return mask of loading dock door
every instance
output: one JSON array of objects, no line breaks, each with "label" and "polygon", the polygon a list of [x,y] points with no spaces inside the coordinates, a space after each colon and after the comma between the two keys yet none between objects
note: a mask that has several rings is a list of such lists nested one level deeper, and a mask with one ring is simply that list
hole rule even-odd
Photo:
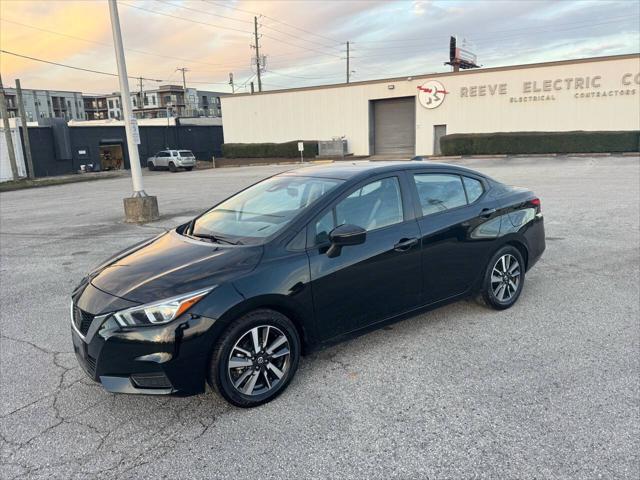
[{"label": "loading dock door", "polygon": [[374,155],[396,155],[400,158],[409,157],[415,155],[415,97],[406,97],[373,101]]}]

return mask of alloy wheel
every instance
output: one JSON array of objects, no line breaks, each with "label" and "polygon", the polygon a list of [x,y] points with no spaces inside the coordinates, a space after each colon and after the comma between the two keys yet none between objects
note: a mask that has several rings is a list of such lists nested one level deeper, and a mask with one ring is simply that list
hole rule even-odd
[{"label": "alloy wheel", "polygon": [[517,259],[512,254],[505,254],[499,258],[493,268],[491,275],[491,288],[496,299],[501,302],[507,302],[511,300],[518,290],[521,274],[520,265]]},{"label": "alloy wheel", "polygon": [[231,350],[228,361],[228,372],[231,383],[236,390],[244,395],[255,396],[264,394],[272,390],[285,378],[290,366],[290,349],[288,337],[278,328],[270,325],[262,325],[254,327],[242,334]]}]

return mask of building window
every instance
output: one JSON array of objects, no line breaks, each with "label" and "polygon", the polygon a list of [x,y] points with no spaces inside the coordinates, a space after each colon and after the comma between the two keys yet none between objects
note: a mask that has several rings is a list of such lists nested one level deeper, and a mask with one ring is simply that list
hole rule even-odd
[{"label": "building window", "polygon": [[156,105],[156,98],[155,96],[156,95],[152,96],[152,104],[155,105]]},{"label": "building window", "polygon": [[137,106],[137,102],[135,96],[133,99],[133,106],[135,107]]},{"label": "building window", "polygon": [[110,109],[113,109],[114,107],[113,100],[109,100],[108,103]]},{"label": "building window", "polygon": [[146,107],[149,103],[148,100],[148,98],[145,94],[144,99],[144,104]]}]

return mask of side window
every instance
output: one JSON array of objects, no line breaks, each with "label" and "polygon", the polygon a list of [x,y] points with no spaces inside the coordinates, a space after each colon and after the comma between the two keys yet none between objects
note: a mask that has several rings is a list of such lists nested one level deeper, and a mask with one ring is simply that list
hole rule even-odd
[{"label": "side window", "polygon": [[333,209],[328,211],[315,222],[314,235],[315,244],[320,244],[328,241],[329,233],[337,226],[345,224],[357,225],[369,231],[402,222],[404,218],[400,186],[397,177],[391,177],[380,180],[374,181],[356,190],[337,204]]},{"label": "side window", "polygon": [[423,215],[427,215],[462,206],[467,204],[464,188],[461,179],[458,175],[438,174],[416,174],[414,177]]},{"label": "side window", "polygon": [[470,204],[474,202],[482,195],[484,191],[483,186],[481,182],[475,179],[467,177],[462,177],[466,191],[468,200]]},{"label": "side window", "polygon": [[315,226],[315,244],[318,245],[327,242],[329,239],[329,234],[335,227],[334,215],[334,211],[335,210],[331,209],[323,215],[320,219],[316,221]]}]

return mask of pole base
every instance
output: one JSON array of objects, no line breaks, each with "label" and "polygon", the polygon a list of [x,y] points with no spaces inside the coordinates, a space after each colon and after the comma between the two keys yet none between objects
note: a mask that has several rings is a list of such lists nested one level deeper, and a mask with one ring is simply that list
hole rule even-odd
[{"label": "pole base", "polygon": [[124,199],[125,222],[130,223],[145,223],[157,220],[159,219],[159,212],[157,200],[157,197],[153,196],[146,196],[142,197],[129,197]]}]

